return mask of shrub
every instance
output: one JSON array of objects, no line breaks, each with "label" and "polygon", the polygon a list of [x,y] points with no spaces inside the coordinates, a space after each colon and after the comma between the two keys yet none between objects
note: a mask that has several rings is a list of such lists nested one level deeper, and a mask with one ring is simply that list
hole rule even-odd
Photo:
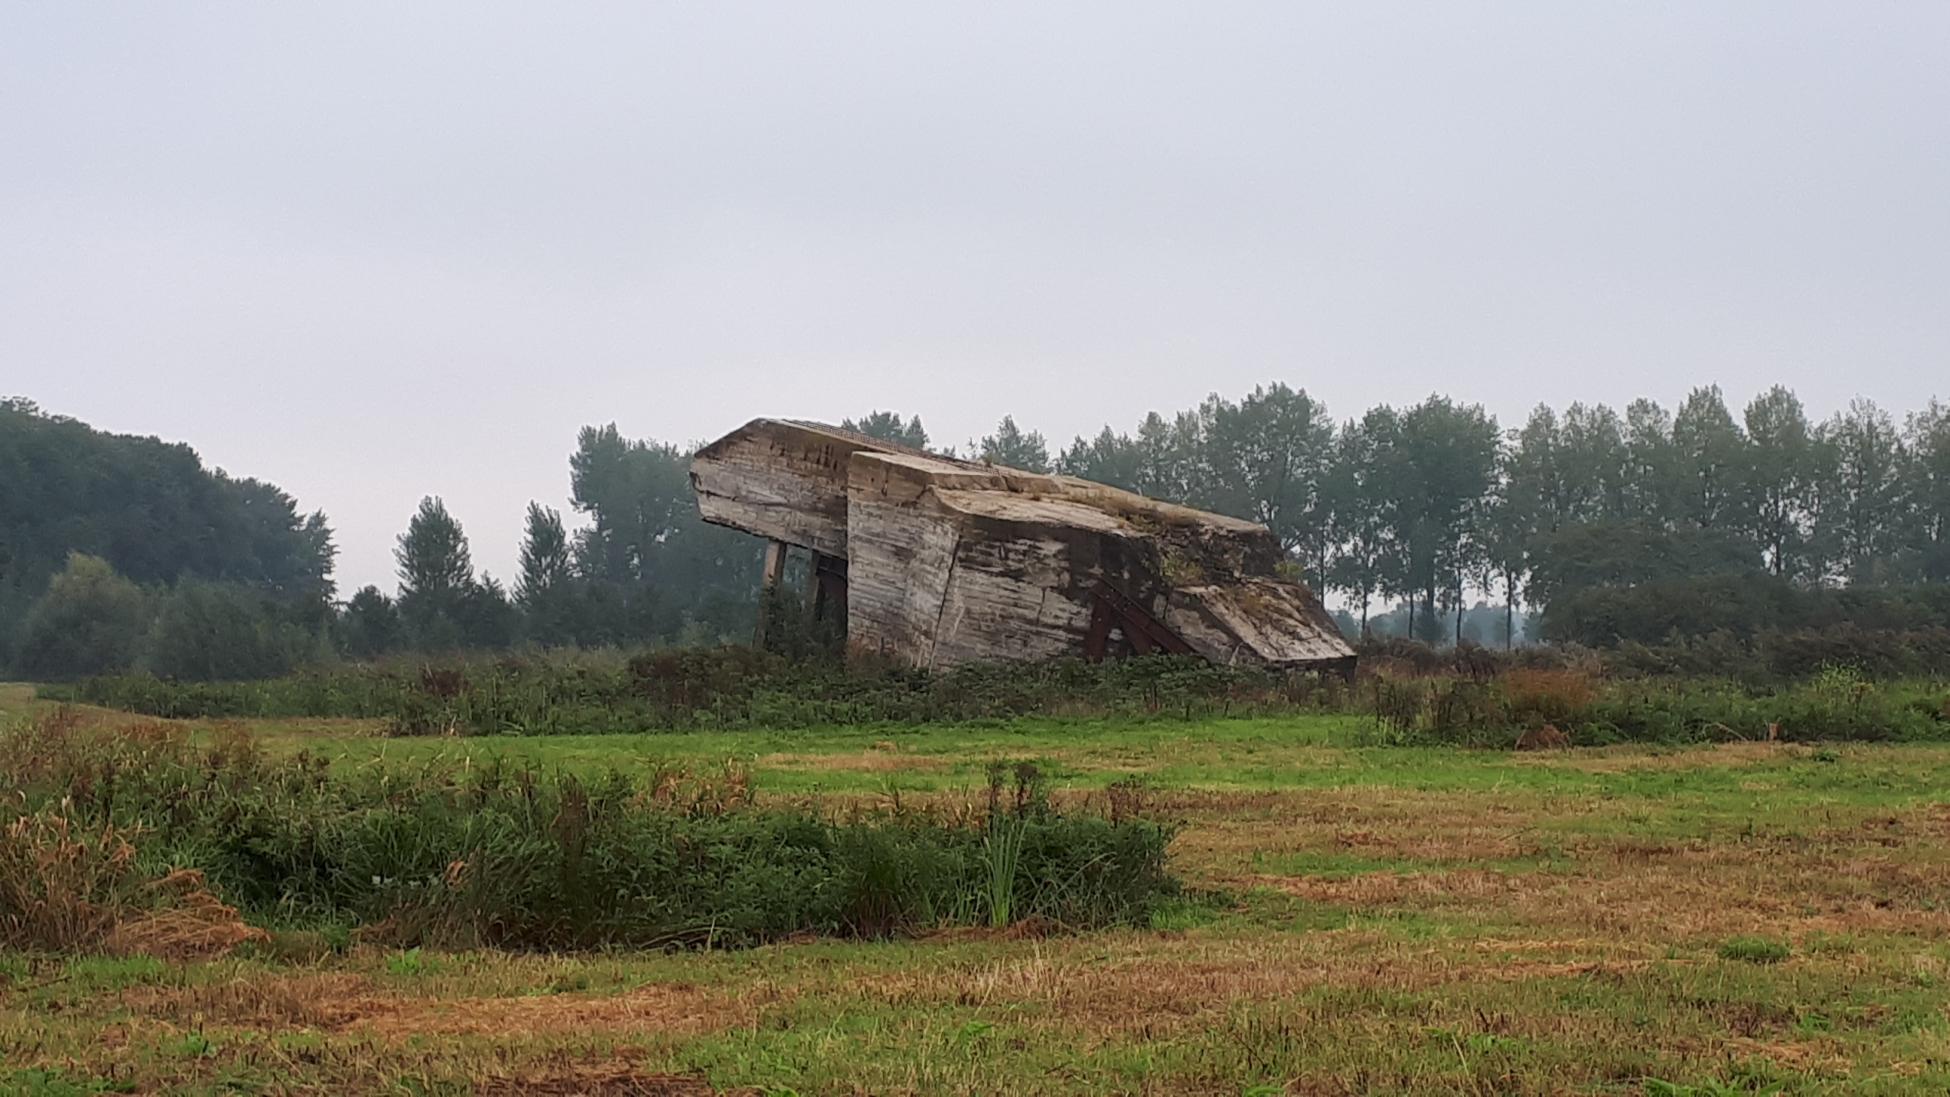
[{"label": "shrub", "polygon": [[151,671],[168,677],[206,681],[268,678],[288,673],[294,666],[317,651],[317,639],[299,623],[285,619],[270,599],[245,587],[184,580],[158,599],[160,607],[145,643],[142,664]]},{"label": "shrub", "polygon": [[17,664],[22,673],[41,680],[58,680],[125,670],[136,660],[150,614],[148,598],[134,583],[116,573],[106,561],[75,552],[69,556],[65,570],[54,576],[44,593],[28,611],[19,629]]},{"label": "shrub", "polygon": [[1572,725],[1586,721],[1597,696],[1597,685],[1588,674],[1575,670],[1551,670],[1519,668],[1506,673],[1500,680],[1510,717],[1520,728],[1544,724]]}]

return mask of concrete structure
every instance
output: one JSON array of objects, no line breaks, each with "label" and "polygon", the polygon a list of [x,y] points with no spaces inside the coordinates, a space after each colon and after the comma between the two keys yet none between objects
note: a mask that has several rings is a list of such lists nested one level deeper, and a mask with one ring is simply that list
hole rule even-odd
[{"label": "concrete structure", "polygon": [[1270,532],[1257,524],[1161,502],[1090,481],[941,457],[816,423],[758,418],[698,452],[691,474],[702,518],[770,539],[765,582],[777,583],[789,545],[811,551],[815,600],[845,605],[848,644],[937,670],[967,662],[1163,652],[1195,653],[1217,663],[1352,670],[1354,654],[1314,594],[1277,574],[1282,555]]}]

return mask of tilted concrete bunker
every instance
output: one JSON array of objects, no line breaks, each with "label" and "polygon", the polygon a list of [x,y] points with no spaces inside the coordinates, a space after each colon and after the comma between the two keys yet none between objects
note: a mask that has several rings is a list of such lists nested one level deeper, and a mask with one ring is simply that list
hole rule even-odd
[{"label": "tilted concrete bunker", "polygon": [[1354,653],[1311,591],[1276,574],[1283,555],[1268,529],[1253,523],[1161,502],[1107,485],[928,454],[822,424],[759,418],[698,451],[690,471],[702,518],[767,538],[766,583],[778,581],[787,545],[811,551],[816,598],[845,604],[848,645],[936,670],[970,662],[1159,652],[1194,653],[1216,663],[1352,670]]}]

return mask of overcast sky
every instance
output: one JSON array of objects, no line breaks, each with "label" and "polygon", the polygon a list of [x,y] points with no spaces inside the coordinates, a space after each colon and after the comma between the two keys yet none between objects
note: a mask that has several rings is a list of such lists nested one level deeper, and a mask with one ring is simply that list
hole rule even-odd
[{"label": "overcast sky", "polygon": [[364,4],[12,4],[0,14],[0,390],[110,429],[192,442],[210,464],[275,481],[338,529],[341,588],[393,583],[390,546],[422,494],[442,494],[473,537],[476,562],[507,579],[527,500],[564,505],[575,429],[611,419],[629,436],[706,439],[760,414],[835,420],[879,407],[920,414],[938,442],[963,442],[1010,412],[1056,441],[1274,379],[1309,389],[1339,417],[1442,390],[1516,422],[1534,402],[1679,400],[1691,385],[1718,381],[1736,406],[1770,383],[1787,383],[1821,416],[1864,394],[1900,413],[1950,389],[1950,3],[1918,3],[1152,4]]}]

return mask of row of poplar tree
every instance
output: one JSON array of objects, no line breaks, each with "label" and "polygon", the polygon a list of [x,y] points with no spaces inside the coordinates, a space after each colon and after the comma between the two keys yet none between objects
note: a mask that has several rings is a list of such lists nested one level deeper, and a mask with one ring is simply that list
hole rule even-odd
[{"label": "row of poplar tree", "polygon": [[[1297,575],[1345,604],[1354,630],[1365,631],[1376,606],[1397,606],[1389,625],[1434,640],[1453,637],[1470,598],[1537,607],[1578,588],[1708,572],[1752,572],[1808,588],[1946,582],[1950,569],[1950,409],[1935,401],[1899,421],[1867,400],[1815,421],[1791,391],[1775,386],[1734,413],[1717,387],[1697,388],[1673,411],[1642,398],[1620,412],[1604,405],[1538,406],[1518,429],[1506,429],[1481,407],[1436,395],[1407,408],[1380,406],[1343,421],[1305,391],[1274,383],[1235,401],[1215,395],[1176,415],[1150,414],[1129,433],[1108,428],[1058,449],[1006,416],[990,436],[939,452],[1035,471],[1070,474],[1265,523],[1290,555]],[[757,553],[755,540],[698,521],[688,482],[689,449],[622,438],[614,426],[584,429],[570,467],[574,505],[587,522],[572,534],[557,513],[532,503],[513,590],[487,590],[488,611],[467,608],[484,586],[472,580],[458,524],[430,498],[401,539],[398,607],[370,588],[352,599],[354,650],[457,642],[490,645],[511,635],[549,644],[742,637],[751,625]],[[932,444],[920,419],[879,411],[843,426],[923,450]]]},{"label": "row of poplar tree", "polygon": [[[1705,573],[1751,574],[1799,590],[1883,588],[1950,581],[1950,409],[1935,401],[1899,419],[1864,400],[1816,421],[1786,388],[1769,389],[1735,414],[1716,387],[1696,389],[1673,411],[1652,402],[1536,409],[1519,428],[1506,429],[1480,407],[1438,396],[1341,420],[1305,391],[1273,383],[1236,400],[1215,396],[1179,414],[1150,414],[1129,433],[1107,428],[1058,449],[1006,416],[991,435],[945,452],[1036,471],[1063,472],[1266,523],[1291,555],[1294,572],[1347,608],[1349,631],[1366,631],[1372,609],[1391,606],[1386,631],[1453,639],[1469,599],[1548,609],[1586,591]],[[464,530],[437,498],[426,498],[397,541],[398,589],[366,588],[335,602],[331,528],[272,486],[204,469],[189,447],[102,433],[16,400],[0,404],[0,657],[30,676],[60,676],[138,664],[193,678],[268,673],[320,655],[511,646],[717,642],[751,635],[761,548],[755,538],[700,522],[688,480],[690,448],[623,437],[614,425],[582,429],[569,463],[573,517],[530,503],[517,573],[507,585],[475,571]],[[920,419],[876,411],[844,426],[919,449],[932,446]],[[1640,631],[1695,627],[1668,614]]]},{"label": "row of poplar tree", "polygon": [[[1604,405],[1538,406],[1520,427],[1508,431],[1480,407],[1436,395],[1408,408],[1380,406],[1341,422],[1305,391],[1273,383],[1235,402],[1216,396],[1171,417],[1152,413],[1131,434],[1106,429],[1052,453],[1044,439],[1007,421],[982,447],[999,464],[1067,473],[1262,522],[1270,527],[1313,585],[1342,595],[1363,621],[1372,602],[1401,600],[1428,619],[1477,590],[1507,603],[1546,604],[1568,584],[1603,580],[1592,550],[1605,541],[1671,557],[1669,566],[1751,567],[1807,587],[1950,581],[1950,408],[1934,400],[1901,420],[1866,399],[1817,421],[1790,390],[1776,385],[1734,413],[1716,385],[1693,390],[1673,411],[1644,398],[1619,411]],[[1617,560],[1620,578],[1657,571],[1657,561]]]}]

